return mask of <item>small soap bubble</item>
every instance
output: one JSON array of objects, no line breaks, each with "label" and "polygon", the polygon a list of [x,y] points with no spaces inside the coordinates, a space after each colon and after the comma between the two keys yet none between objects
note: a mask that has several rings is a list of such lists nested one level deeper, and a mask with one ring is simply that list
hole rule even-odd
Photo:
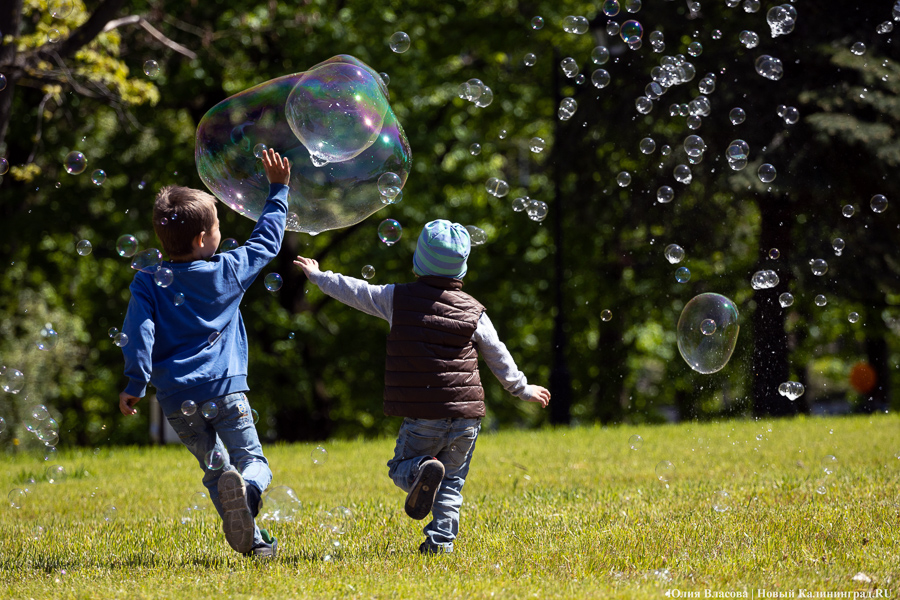
[{"label": "small soap bubble", "polygon": [[106,181],[107,176],[104,170],[100,169],[97,169],[92,172],[91,177],[92,182],[98,186],[102,185]]},{"label": "small soap bubble", "polygon": [[729,113],[729,119],[733,125],[738,125],[743,123],[746,119],[746,115],[745,110],[739,107],[734,107]]},{"label": "small soap bubble", "polygon": [[116,246],[117,253],[122,257],[132,257],[137,251],[138,243],[135,237],[129,234],[124,234],[117,239]]},{"label": "small soap bubble", "polygon": [[191,400],[187,400],[182,403],[181,407],[181,411],[184,415],[189,417],[194,415],[197,411],[197,405],[195,401]]},{"label": "small soap bubble", "polygon": [[512,203],[512,207],[513,211],[517,212],[521,212],[525,210],[531,201],[531,199],[527,196],[516,198]]},{"label": "small soap bubble", "polygon": [[105,522],[109,523],[113,523],[116,519],[118,515],[118,512],[115,506],[110,505],[106,507],[103,513],[102,517]]},{"label": "small soap bubble", "polygon": [[144,61],[143,67],[143,71],[147,77],[151,78],[155,78],[159,76],[160,72],[160,68],[158,62],[152,59]]},{"label": "small soap bubble", "polygon": [[215,449],[213,449],[206,453],[204,460],[205,467],[209,470],[219,470],[223,468],[225,463],[225,458],[223,453]]},{"label": "small soap bubble", "polygon": [[682,247],[676,244],[669,244],[665,249],[664,254],[666,258],[670,264],[676,264],[680,262],[684,257],[685,253]]},{"label": "small soap bubble", "polygon": [[374,277],[375,273],[375,268],[371,265],[365,265],[362,269],[361,274],[364,280],[370,280]]},{"label": "small soap bubble", "polygon": [[825,495],[827,492],[827,488],[825,485],[821,484],[816,487],[816,492],[821,495]]},{"label": "small soap bubble", "polygon": [[727,491],[722,490],[714,492],[713,496],[712,505],[714,511],[718,513],[722,513],[730,510],[731,500],[730,494]]},{"label": "small soap bubble", "polygon": [[174,272],[169,267],[160,267],[154,274],[154,281],[158,287],[165,288],[171,285],[174,280]]},{"label": "small soap bubble", "polygon": [[175,306],[180,306],[184,304],[185,298],[184,294],[180,292],[175,294],[173,301]]},{"label": "small soap bubble", "polygon": [[83,153],[76,151],[72,151],[67,154],[64,160],[64,167],[68,174],[77,175],[85,171],[87,164],[87,160]]},{"label": "small soap bubble", "polygon": [[25,504],[27,497],[27,492],[19,488],[13,488],[8,494],[7,498],[9,506],[14,509],[21,509]]},{"label": "small soap bubble", "polygon": [[162,260],[162,254],[157,248],[151,248],[139,252],[134,255],[131,262],[131,268],[140,271],[147,273],[155,273],[158,269]]},{"label": "small soap bubble", "polygon": [[17,369],[2,367],[0,370],[0,386],[5,392],[15,394],[19,393],[24,385],[25,381],[25,377],[23,373]]},{"label": "small soap bubble", "polygon": [[236,249],[240,246],[239,242],[233,238],[227,238],[221,242],[220,246],[219,251],[222,252],[230,251]]},{"label": "small soap bubble", "polygon": [[642,0],[627,0],[625,5],[626,11],[630,13],[634,13],[639,12],[642,6]]},{"label": "small soap bubble", "polygon": [[326,463],[328,458],[328,454],[326,449],[320,445],[311,451],[311,460],[314,465],[322,465]]},{"label": "small soap bubble", "polygon": [[674,189],[669,186],[661,186],[657,191],[657,198],[658,202],[665,204],[671,202],[674,198]]},{"label": "small soap bubble", "polygon": [[703,48],[701,42],[692,42],[687,49],[688,54],[694,57],[699,56],[702,52]]},{"label": "small soap bubble", "polygon": [[794,300],[793,295],[788,292],[783,292],[779,297],[779,303],[781,307],[786,308],[792,305]]},{"label": "small soap bubble", "polygon": [[201,409],[201,413],[204,418],[208,420],[214,419],[219,413],[219,408],[217,404],[213,401],[207,401],[202,405]]},{"label": "small soap bubble", "polygon": [[[0,175],[4,175],[8,172],[9,168],[9,164],[8,160],[4,157],[0,157]],[[0,92],[5,86],[6,80],[4,75],[0,75],[0,85]]]},{"label": "small soap bubble", "polygon": [[822,467],[823,472],[827,475],[832,475],[836,471],[838,459],[833,455],[826,455],[823,460]]},{"label": "small soap bubble", "polygon": [[758,74],[769,80],[780,80],[784,74],[782,61],[780,59],[767,55],[762,55],[756,60],[755,67]]},{"label": "small soap bubble", "polygon": [[687,165],[683,164],[679,164],[674,168],[673,173],[675,179],[679,182],[686,185],[692,181],[692,173],[690,169]]},{"label": "small soap bubble", "polygon": [[623,171],[618,174],[616,178],[617,184],[621,187],[627,187],[631,184],[632,178],[631,174],[626,171]]},{"label": "small soap bubble", "polygon": [[[676,338],[680,354],[690,367],[699,373],[708,374],[721,370],[729,361],[736,345],[739,329],[739,314],[733,302],[725,296],[712,293],[705,293],[692,298],[685,306],[678,320]],[[708,334],[704,331],[704,323],[707,330],[714,326],[714,330]],[[705,321],[713,321],[711,325]]]},{"label": "small soap bubble", "polygon": [[38,540],[42,537],[44,533],[44,528],[41,525],[35,526],[31,529],[31,538],[34,540]]},{"label": "small soap bubble", "polygon": [[112,328],[109,328],[107,333],[109,338],[114,338],[120,331],[119,329],[115,327],[110,327]]},{"label": "small soap bubble", "polygon": [[59,30],[55,28],[48,29],[48,41],[51,43],[56,43],[62,38],[61,34]]},{"label": "small soap bubble", "polygon": [[480,154],[482,149],[481,145],[478,143],[474,143],[469,146],[469,151],[472,156],[476,156]]},{"label": "small soap bubble", "polygon": [[848,321],[851,323],[856,323],[858,322],[860,317],[858,313],[856,312],[850,312],[848,315]]},{"label": "small soap bubble", "polygon": [[565,57],[560,62],[560,67],[563,72],[567,78],[571,78],[576,76],[579,72],[579,68],[577,62],[574,58],[570,57]]},{"label": "small soap bubble", "polygon": [[598,69],[593,72],[591,78],[592,84],[596,87],[601,89],[606,87],[610,82],[611,78],[608,72],[604,69]]},{"label": "small soap bubble", "polygon": [[855,208],[851,205],[850,206],[849,204],[842,207],[842,214],[843,216],[848,218],[852,217],[855,212]]},{"label": "small soap bubble", "polygon": [[259,413],[255,409],[251,409],[251,414],[253,421],[254,424],[257,424],[259,421]]},{"label": "small soap bubble", "polygon": [[741,44],[748,49],[755,48],[759,43],[759,36],[755,32],[747,30],[743,30],[739,35],[739,40]]},{"label": "small soap bubble", "polygon": [[399,222],[393,219],[385,219],[378,225],[378,237],[386,245],[390,246],[399,241],[402,235],[402,228]]},{"label": "small soap bubble", "polygon": [[74,6],[72,0],[51,0],[48,4],[48,9],[51,16],[58,19],[64,19],[72,13]]},{"label": "small soap bubble", "polygon": [[620,11],[620,6],[618,0],[605,0],[602,4],[601,8],[604,14],[609,17],[613,17],[617,15]]},{"label": "small soap bubble", "polygon": [[509,186],[507,182],[501,179],[495,177],[491,177],[486,181],[485,186],[486,191],[493,196],[500,198],[506,196],[509,190]]},{"label": "small soap bubble", "polygon": [[700,330],[702,334],[708,336],[713,334],[716,330],[716,324],[714,320],[710,319],[704,319],[700,325]]},{"label": "small soap bubble", "polygon": [[127,334],[123,333],[117,333],[113,338],[113,343],[117,346],[121,348],[127,345],[129,340]]},{"label": "small soap bubble", "polygon": [[648,114],[652,111],[653,105],[652,100],[645,96],[639,96],[635,101],[635,106],[637,111],[642,114]]},{"label": "small soap bubble", "polygon": [[477,227],[469,224],[466,228],[470,235],[470,241],[472,246],[479,246],[484,244],[487,240],[487,235],[485,231]]},{"label": "small soap bubble", "polygon": [[5,430],[6,424],[5,419],[4,421],[3,417],[0,417],[0,433],[1,433]]},{"label": "small soap bubble", "polygon": [[628,443],[630,450],[638,450],[642,447],[644,440],[640,435],[635,434],[629,437]]},{"label": "small soap bubble", "polygon": [[392,172],[386,172],[380,176],[377,183],[380,194],[385,197],[393,199],[401,192],[402,182],[400,176]]},{"label": "small soap bubble", "polygon": [[262,158],[268,149],[266,145],[262,143],[257,143],[253,148],[253,155],[257,158]]},{"label": "small soap bubble", "polygon": [[66,469],[60,465],[53,465],[48,467],[45,474],[47,481],[51,484],[56,484],[63,483],[67,477]]},{"label": "small soap bubble", "polygon": [[573,16],[571,15],[564,18],[563,23],[563,30],[569,33],[573,33],[579,35],[584,34],[589,29],[589,21],[583,16]]},{"label": "small soap bubble", "polygon": [[538,137],[533,137],[530,141],[530,148],[531,152],[536,153],[541,153],[545,148],[545,142],[542,138]]},{"label": "small soap bubble", "polygon": [[773,260],[777,260],[780,256],[780,252],[778,248],[771,248],[768,253],[768,257]]},{"label": "small soap bubble", "polygon": [[267,290],[271,292],[275,292],[281,289],[283,284],[283,280],[280,274],[276,273],[269,273],[264,280],[264,284]]},{"label": "small soap bubble", "polygon": [[886,34],[892,32],[894,28],[893,24],[889,21],[885,21],[877,26],[876,31],[879,34]]},{"label": "small soap bubble", "polygon": [[58,345],[59,337],[58,333],[48,324],[39,331],[39,338],[36,345],[39,350],[47,351],[53,349]]},{"label": "small soap bubble", "polygon": [[750,13],[754,13],[759,10],[761,5],[760,0],[744,0],[743,5],[745,12]]},{"label": "small soap bubble", "polygon": [[260,511],[260,518],[263,520],[272,520],[278,522],[292,522],[296,519],[301,506],[301,502],[292,488],[285,486],[278,486],[269,488],[262,498],[262,503]]},{"label": "small soap bubble", "polygon": [[827,305],[827,299],[825,295],[821,294],[818,294],[814,299],[815,304],[820,307]]},{"label": "small soap bubble", "polygon": [[812,273],[817,276],[822,276],[826,274],[828,270],[827,262],[823,259],[811,259],[809,263]]},{"label": "small soap bubble", "polygon": [[523,59],[524,66],[533,67],[536,63],[537,58],[535,54],[531,53],[526,53]]},{"label": "small soap bubble", "polygon": [[851,52],[856,55],[861,56],[866,52],[866,45],[861,42],[855,42],[851,47]]},{"label": "small soap bubble", "polygon": [[798,109],[794,107],[787,107],[783,116],[783,118],[786,124],[791,125],[797,123],[799,120],[800,114]]},{"label": "small soap bubble", "polygon": [[836,238],[832,240],[832,247],[834,250],[836,256],[841,256],[842,252],[845,247],[845,241],[841,238]]},{"label": "small soap bubble", "polygon": [[689,281],[691,277],[691,273],[687,267],[681,267],[676,270],[675,274],[675,278],[678,283],[685,283]]},{"label": "small soap bubble", "polygon": [[872,197],[870,201],[870,207],[873,212],[878,213],[883,213],[886,209],[888,205],[888,200],[884,195],[878,194]]},{"label": "small soap bubble", "polygon": [[605,309],[601,311],[600,315],[601,321],[606,322],[610,321],[612,318],[612,311],[608,309]]},{"label": "small soap bubble", "polygon": [[639,148],[643,154],[650,154],[654,152],[656,148],[656,142],[652,138],[646,137],[641,140],[639,144]]},{"label": "small soap bubble", "polygon": [[526,213],[531,220],[536,222],[540,222],[544,220],[548,214],[548,206],[545,202],[531,199],[526,207]]},{"label": "small soap bubble", "polygon": [[592,49],[591,55],[591,59],[594,64],[601,65],[605,64],[610,59],[610,53],[607,47],[603,46],[598,46]]},{"label": "small soap bubble", "polygon": [[531,21],[531,27],[535,30],[539,30],[543,28],[544,24],[544,19],[540,16],[534,16]]},{"label": "small soap bubble", "polygon": [[389,45],[392,51],[396,53],[404,53],[410,48],[410,39],[409,35],[402,31],[400,32],[396,32],[389,38]]},{"label": "small soap bubble", "polygon": [[506,129],[501,129],[498,133],[498,138],[502,140],[506,139],[508,132]]},{"label": "small soap bubble", "polygon": [[675,475],[676,469],[675,465],[671,461],[663,460],[656,465],[655,470],[656,475],[660,482],[667,484],[672,481]]},{"label": "small soap bubble", "polygon": [[772,164],[765,163],[759,166],[758,172],[758,176],[760,180],[764,183],[769,183],[773,181],[776,177],[777,173],[775,168]]},{"label": "small soap bubble", "polygon": [[635,44],[641,40],[643,36],[643,26],[637,21],[633,20],[629,20],[622,23],[619,33],[621,39],[627,44],[631,45]]}]

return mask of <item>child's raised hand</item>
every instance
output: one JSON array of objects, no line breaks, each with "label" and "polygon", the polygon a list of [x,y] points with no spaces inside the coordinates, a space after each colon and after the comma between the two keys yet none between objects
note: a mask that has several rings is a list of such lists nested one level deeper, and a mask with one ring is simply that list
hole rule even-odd
[{"label": "child's raised hand", "polygon": [[139,402],[140,398],[130,395],[123,391],[119,396],[119,403],[121,414],[128,416],[136,414],[137,410],[132,407]]},{"label": "child's raised hand", "polygon": [[531,385],[532,390],[532,394],[528,401],[540,403],[544,409],[548,405],[551,397],[550,391],[541,386]]},{"label": "child's raised hand", "polygon": [[271,183],[275,183],[287,185],[290,179],[290,165],[289,161],[286,157],[282,158],[278,152],[271,148],[263,152],[262,157],[263,164],[267,179]]},{"label": "child's raised hand", "polygon": [[313,273],[317,273],[320,271],[318,262],[314,259],[299,256],[292,262],[305,273],[304,274],[308,277]]}]

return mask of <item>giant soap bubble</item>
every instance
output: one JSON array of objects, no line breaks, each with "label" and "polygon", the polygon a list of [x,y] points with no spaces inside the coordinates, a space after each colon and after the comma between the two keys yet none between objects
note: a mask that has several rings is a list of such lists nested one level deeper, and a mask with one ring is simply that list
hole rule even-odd
[{"label": "giant soap bubble", "polygon": [[[677,345],[682,356],[691,368],[703,374],[709,374],[720,370],[727,364],[734,350],[739,331],[738,310],[730,299],[716,293],[704,293],[693,298],[685,305],[677,325]],[[714,329],[710,324],[710,320],[714,325]]]},{"label": "giant soap bubble", "polygon": [[[378,178],[385,172],[396,173],[405,184],[411,164],[411,151],[404,132],[388,103],[387,87],[375,71],[353,56],[339,55],[313,67],[309,71],[273,79],[228,98],[209,110],[197,129],[196,164],[202,180],[214,195],[237,212],[254,220],[260,215],[269,190],[261,162],[252,151],[258,143],[273,148],[292,162],[287,229],[313,234],[358,223],[384,206],[377,185]],[[313,156],[304,144],[313,146]]]}]

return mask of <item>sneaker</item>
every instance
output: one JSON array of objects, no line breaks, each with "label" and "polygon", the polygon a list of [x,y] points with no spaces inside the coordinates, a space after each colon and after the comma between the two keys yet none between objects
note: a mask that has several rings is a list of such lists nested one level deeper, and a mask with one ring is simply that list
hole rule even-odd
[{"label": "sneaker", "polygon": [[252,550],[255,525],[253,517],[248,506],[246,485],[240,474],[234,470],[229,470],[221,475],[218,484],[218,491],[223,511],[223,529],[227,541],[234,550],[240,553],[246,553]]},{"label": "sneaker", "polygon": [[252,548],[249,552],[245,553],[245,556],[260,558],[274,558],[277,553],[277,539],[272,536],[266,529],[260,529],[260,531],[263,541]]},{"label": "sneaker", "polygon": [[424,541],[419,547],[419,553],[428,555],[445,554],[453,553],[453,545],[452,543],[444,545],[437,545]]},{"label": "sneaker", "polygon": [[422,462],[419,466],[416,478],[405,502],[405,510],[408,516],[417,520],[423,519],[431,512],[437,491],[444,476],[445,470],[443,464],[435,458]]}]

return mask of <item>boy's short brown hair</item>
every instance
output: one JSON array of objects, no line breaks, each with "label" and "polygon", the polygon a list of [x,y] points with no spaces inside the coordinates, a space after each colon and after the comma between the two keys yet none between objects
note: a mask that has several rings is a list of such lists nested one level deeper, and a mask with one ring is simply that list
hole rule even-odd
[{"label": "boy's short brown hair", "polygon": [[192,241],[202,232],[209,232],[215,224],[217,215],[215,196],[203,191],[179,186],[166,186],[161,189],[156,197],[153,213],[153,224],[155,232],[162,244],[163,249],[169,258],[176,258],[189,255],[193,252]]}]

